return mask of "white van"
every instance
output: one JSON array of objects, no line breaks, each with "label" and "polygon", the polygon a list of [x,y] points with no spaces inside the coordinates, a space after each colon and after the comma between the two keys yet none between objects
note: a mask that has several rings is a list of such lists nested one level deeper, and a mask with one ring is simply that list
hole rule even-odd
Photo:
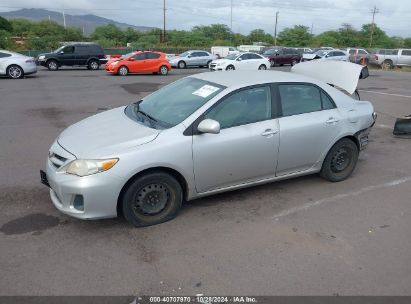
[{"label": "white van", "polygon": [[240,53],[237,49],[233,47],[223,46],[215,46],[211,47],[211,53],[219,58],[223,58],[229,55],[234,54],[238,54]]}]

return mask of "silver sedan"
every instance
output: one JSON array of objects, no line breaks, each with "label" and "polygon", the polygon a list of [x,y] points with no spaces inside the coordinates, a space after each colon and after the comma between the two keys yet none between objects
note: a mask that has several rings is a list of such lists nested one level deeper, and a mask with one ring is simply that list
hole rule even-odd
[{"label": "silver sedan", "polygon": [[35,62],[34,58],[25,56],[21,54],[0,49],[0,75],[5,75],[11,78],[15,79],[22,78],[26,75],[32,74],[37,72],[37,66]]},{"label": "silver sedan", "polygon": [[209,67],[209,65],[212,61],[216,59],[216,56],[213,55],[205,51],[199,50],[190,50],[192,51],[187,51],[178,56],[173,57],[169,61],[172,66],[173,67],[177,67],[181,69],[192,66],[207,67]]},{"label": "silver sedan", "polygon": [[42,182],[50,186],[51,199],[56,208],[62,212],[81,219],[91,219],[115,217],[121,213],[134,226],[144,226],[156,224],[175,218],[183,202],[208,195],[319,172],[326,180],[337,182],[348,178],[355,168],[360,150],[364,149],[368,141],[368,133],[375,120],[373,106],[368,102],[356,100],[323,82],[299,74],[270,71],[226,71],[219,73],[203,73],[181,79],[132,104],[104,112],[74,124],[62,132],[50,148],[45,171],[41,172]]}]

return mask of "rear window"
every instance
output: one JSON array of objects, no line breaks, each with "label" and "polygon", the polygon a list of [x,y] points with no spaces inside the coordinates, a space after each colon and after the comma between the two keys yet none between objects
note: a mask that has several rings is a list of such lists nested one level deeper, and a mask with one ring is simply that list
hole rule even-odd
[{"label": "rear window", "polygon": [[4,53],[0,52],[0,58],[11,57],[11,54]]}]

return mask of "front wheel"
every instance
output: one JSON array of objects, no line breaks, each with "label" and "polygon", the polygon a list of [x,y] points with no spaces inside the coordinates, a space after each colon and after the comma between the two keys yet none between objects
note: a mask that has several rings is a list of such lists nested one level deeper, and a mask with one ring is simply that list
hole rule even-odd
[{"label": "front wheel", "polygon": [[160,74],[165,76],[166,75],[168,74],[168,68],[165,66],[161,66],[160,69]]},{"label": "front wheel", "polygon": [[20,66],[16,65],[12,65],[8,67],[6,72],[8,77],[12,78],[13,79],[19,79],[24,77],[24,72],[22,68]]},{"label": "front wheel", "polygon": [[186,63],[184,61],[180,61],[178,64],[178,68],[183,69],[187,68],[186,67]]},{"label": "front wheel", "polygon": [[128,73],[129,72],[127,67],[125,66],[121,66],[118,71],[118,74],[122,76],[126,76]]},{"label": "front wheel", "polygon": [[49,60],[47,63],[47,67],[50,71],[54,71],[58,70],[59,66],[56,60]]},{"label": "front wheel", "polygon": [[263,64],[259,66],[258,69],[259,70],[266,70],[267,69],[266,65]]},{"label": "front wheel", "polygon": [[149,226],[161,223],[173,219],[177,214],[181,207],[183,199],[183,193],[182,188],[178,181],[171,175],[164,172],[154,172],[143,176],[137,179],[129,185],[121,199],[122,209],[124,216],[128,222],[137,227]]},{"label": "front wheel", "polygon": [[349,177],[353,171],[356,165],[358,158],[359,150],[356,144],[352,140],[345,138],[339,141],[331,148],[326,157],[323,163],[322,169],[320,175],[327,180],[333,182],[337,182],[342,181]]}]

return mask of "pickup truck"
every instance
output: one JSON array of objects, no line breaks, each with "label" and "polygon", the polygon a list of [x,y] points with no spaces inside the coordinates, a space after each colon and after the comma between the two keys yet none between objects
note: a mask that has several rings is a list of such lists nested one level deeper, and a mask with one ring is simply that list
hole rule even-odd
[{"label": "pickup truck", "polygon": [[378,65],[384,68],[391,69],[397,66],[399,67],[404,66],[411,66],[411,49],[379,49],[373,53],[370,59],[370,63],[373,64]]}]

